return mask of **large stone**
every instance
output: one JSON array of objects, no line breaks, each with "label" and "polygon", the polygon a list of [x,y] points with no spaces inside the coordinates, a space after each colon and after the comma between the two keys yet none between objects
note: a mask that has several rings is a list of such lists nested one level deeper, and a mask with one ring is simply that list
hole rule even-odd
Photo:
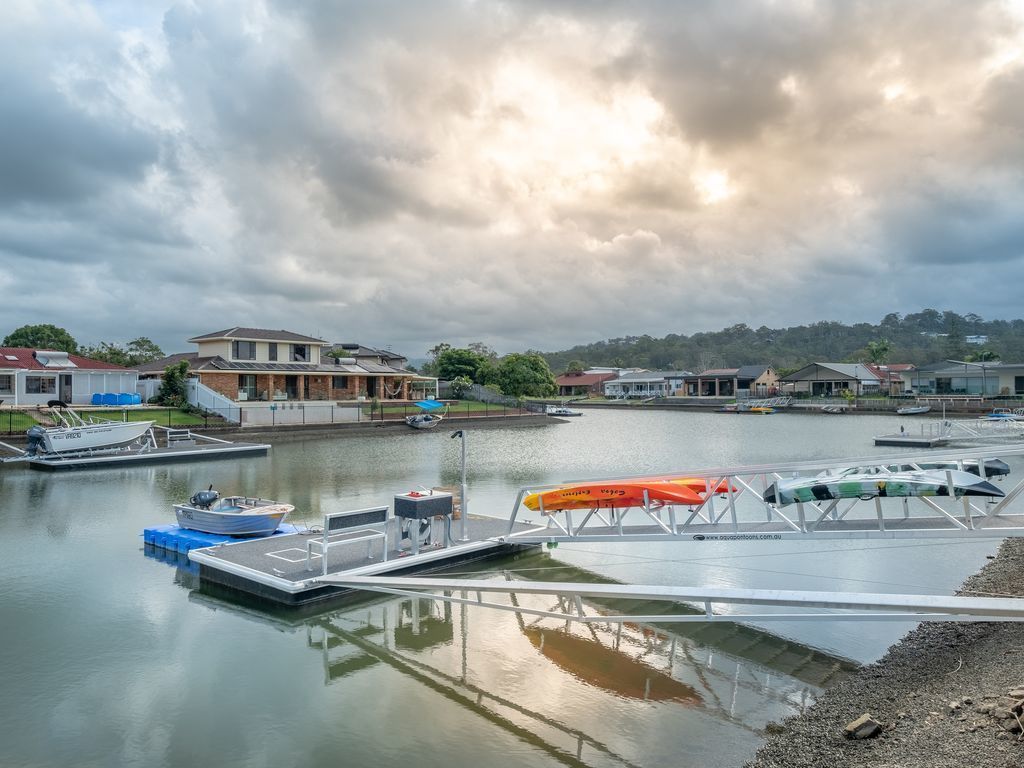
[{"label": "large stone", "polygon": [[881,733],[882,725],[872,717],[869,713],[865,713],[858,718],[846,725],[844,729],[844,735],[850,739],[865,739],[874,737]]}]

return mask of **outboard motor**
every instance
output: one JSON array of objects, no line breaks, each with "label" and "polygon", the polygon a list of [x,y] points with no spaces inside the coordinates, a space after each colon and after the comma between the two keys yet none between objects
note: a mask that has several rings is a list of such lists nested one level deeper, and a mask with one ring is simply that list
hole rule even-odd
[{"label": "outboard motor", "polygon": [[46,433],[44,428],[39,425],[34,425],[25,432],[28,439],[26,451],[27,455],[34,456],[45,451],[45,445],[44,440]]},{"label": "outboard motor", "polygon": [[197,508],[208,509],[216,502],[219,497],[219,492],[213,490],[211,485],[207,490],[198,492],[193,495],[190,500],[191,505]]}]

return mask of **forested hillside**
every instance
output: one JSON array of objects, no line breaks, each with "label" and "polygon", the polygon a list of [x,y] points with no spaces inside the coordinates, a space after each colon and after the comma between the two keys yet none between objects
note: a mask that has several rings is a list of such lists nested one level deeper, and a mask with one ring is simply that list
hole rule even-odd
[{"label": "forested hillside", "polygon": [[[643,336],[612,339],[543,355],[554,372],[562,373],[574,362],[580,362],[587,366],[634,366],[647,368],[701,371],[709,368],[765,363],[787,371],[814,361],[847,362],[881,362],[922,364],[947,359],[1000,359],[1006,362],[1024,362],[1024,319],[986,321],[972,312],[962,316],[954,312],[926,309],[920,312],[903,316],[897,313],[889,313],[877,325],[866,323],[848,325],[838,322],[823,322],[781,329],[754,328],[741,324],[718,331],[690,335],[670,334],[662,338]],[[988,342],[983,346],[965,343],[965,336],[988,335]]]}]

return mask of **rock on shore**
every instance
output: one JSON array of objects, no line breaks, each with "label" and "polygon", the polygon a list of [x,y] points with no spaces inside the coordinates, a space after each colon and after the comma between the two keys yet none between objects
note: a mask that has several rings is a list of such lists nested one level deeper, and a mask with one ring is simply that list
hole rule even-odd
[{"label": "rock on shore", "polygon": [[[923,623],[888,651],[880,660],[825,692],[805,714],[789,719],[771,731],[749,768],[858,768],[862,766],[874,768],[961,768],[978,765],[987,768],[1021,768],[1024,764],[1024,740],[1019,740],[1022,706],[1014,694],[1024,693],[1024,625],[1017,623],[948,623]],[[959,594],[1024,596],[1024,540],[1009,539],[1003,543],[996,558],[964,584]],[[868,712],[883,728],[875,738],[851,739],[844,736],[844,727]]]}]

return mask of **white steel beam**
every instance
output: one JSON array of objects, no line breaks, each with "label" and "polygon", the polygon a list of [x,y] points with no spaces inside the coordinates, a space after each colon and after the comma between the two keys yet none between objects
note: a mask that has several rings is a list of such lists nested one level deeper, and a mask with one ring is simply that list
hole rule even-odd
[{"label": "white steel beam", "polygon": [[[436,578],[372,576],[357,577],[335,574],[317,578],[320,583],[392,594],[420,596],[427,592],[440,599],[456,603],[471,603],[479,606],[581,622],[613,622],[784,621],[806,620],[993,621],[1024,621],[1024,598],[984,598],[932,595],[904,595],[896,594],[645,585],[601,584]],[[699,604],[705,610],[703,614],[682,613],[633,616],[585,615],[582,598],[649,600]],[[484,593],[540,595],[567,598],[576,610],[567,612],[545,611],[483,600]],[[772,613],[715,613],[714,605],[735,607],[768,606],[855,612],[842,614],[826,612]],[[475,593],[475,599],[452,593]]]}]

